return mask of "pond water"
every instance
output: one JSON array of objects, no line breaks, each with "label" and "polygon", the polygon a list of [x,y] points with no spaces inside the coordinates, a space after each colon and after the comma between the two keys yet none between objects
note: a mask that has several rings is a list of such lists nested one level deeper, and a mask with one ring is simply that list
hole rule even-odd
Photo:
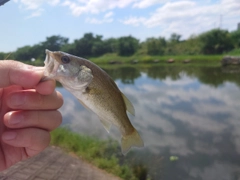
[{"label": "pond water", "polygon": [[[131,122],[139,132],[146,146],[140,149],[135,148],[130,151],[125,158],[147,167],[148,174],[151,179],[198,180],[235,180],[240,179],[240,76],[238,67],[234,68],[210,67],[198,67],[169,65],[169,66],[136,67],[132,66],[126,67],[122,67],[112,66],[104,68],[113,78],[121,90],[131,101],[135,108],[136,116],[129,115]],[[63,125],[70,127],[73,131],[105,139],[110,137],[119,141],[121,136],[116,128],[112,128],[109,135],[105,130],[95,114],[87,110],[67,91],[60,87],[57,89],[63,94],[65,101],[64,105],[61,109],[63,116]],[[175,159],[171,161],[171,156],[175,156],[179,159]]]}]

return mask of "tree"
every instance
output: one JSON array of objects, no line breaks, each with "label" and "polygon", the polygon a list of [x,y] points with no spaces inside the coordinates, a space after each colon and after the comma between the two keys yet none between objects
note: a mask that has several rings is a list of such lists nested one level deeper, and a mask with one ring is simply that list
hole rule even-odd
[{"label": "tree", "polygon": [[236,48],[240,48],[240,30],[235,30],[237,31],[234,31],[230,33],[230,37],[232,41],[234,47]]},{"label": "tree", "polygon": [[174,55],[193,55],[200,54],[201,52],[202,43],[201,42],[197,36],[190,36],[190,38],[186,40],[181,41],[177,43],[168,43],[168,45],[166,49],[165,50],[165,54]]},{"label": "tree", "polygon": [[180,42],[181,35],[180,35],[176,33],[172,33],[169,39],[168,40],[165,50],[165,54],[171,55],[175,55],[178,54],[178,46]]},{"label": "tree", "polygon": [[111,38],[107,39],[103,42],[105,47],[106,47],[106,53],[117,53],[118,51],[118,39],[114,38]]},{"label": "tree", "polygon": [[119,50],[118,54],[121,56],[128,56],[132,55],[137,51],[139,43],[139,40],[131,36],[125,36],[127,37],[122,37],[118,39],[118,50]]},{"label": "tree", "polygon": [[94,38],[92,47],[91,52],[92,56],[98,56],[102,55],[106,53],[106,47],[103,40],[102,39],[103,36],[99,35],[95,35],[97,36]]},{"label": "tree", "polygon": [[180,42],[181,35],[180,35],[176,33],[172,33],[169,40],[171,43],[175,43]]},{"label": "tree", "polygon": [[67,44],[69,39],[61,36],[59,35],[56,36],[56,35],[52,36],[48,37],[47,36],[46,41],[42,42],[41,45],[42,45],[44,49],[48,49],[52,51],[58,51],[62,48],[61,47]]},{"label": "tree", "polygon": [[221,54],[230,50],[234,48],[233,47],[231,40],[230,35],[227,30],[215,29],[212,30],[204,33],[199,36],[200,40],[202,43],[202,52],[205,54]]},{"label": "tree", "polygon": [[61,51],[66,52],[73,55],[77,55],[76,52],[76,45],[74,40],[74,43],[70,43],[69,45],[69,43],[62,46],[60,50]]},{"label": "tree", "polygon": [[27,61],[32,60],[30,59],[34,57],[34,56],[31,51],[31,46],[23,46],[25,47],[18,48],[14,54],[14,58],[17,60],[23,61]]},{"label": "tree", "polygon": [[100,56],[106,53],[106,45],[105,47],[102,41],[99,42],[94,42],[91,50],[92,54],[92,56]]},{"label": "tree", "polygon": [[146,41],[147,49],[147,53],[150,55],[162,55],[164,54],[164,50],[166,46],[166,41],[164,37],[161,37],[157,38],[148,38]]},{"label": "tree", "polygon": [[43,46],[42,45],[41,43],[34,45],[29,49],[31,52],[32,59],[33,58],[38,59],[42,59],[42,61],[45,57],[45,49],[47,49]]},{"label": "tree", "polygon": [[88,57],[92,55],[92,49],[95,38],[93,34],[91,33],[85,33],[83,37],[77,40],[76,39],[71,47],[70,45],[72,53],[78,56],[84,57]]},{"label": "tree", "polygon": [[5,58],[5,53],[1,52],[0,52],[0,60],[4,60]]}]

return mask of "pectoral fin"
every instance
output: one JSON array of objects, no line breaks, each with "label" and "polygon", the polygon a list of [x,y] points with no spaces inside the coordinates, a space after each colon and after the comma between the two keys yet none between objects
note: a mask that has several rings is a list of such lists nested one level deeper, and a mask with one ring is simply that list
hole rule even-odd
[{"label": "pectoral fin", "polygon": [[80,70],[77,77],[74,79],[76,79],[75,81],[79,82],[78,84],[78,88],[81,89],[83,90],[81,91],[85,91],[89,84],[92,82],[93,76],[91,69],[83,65],[79,67]]},{"label": "pectoral fin", "polygon": [[121,93],[126,106],[127,111],[133,115],[135,115],[135,110],[132,104],[128,99],[123,93]]},{"label": "pectoral fin", "polygon": [[111,124],[111,123],[107,121],[102,119],[99,117],[100,120],[104,127],[108,133],[110,132]]}]

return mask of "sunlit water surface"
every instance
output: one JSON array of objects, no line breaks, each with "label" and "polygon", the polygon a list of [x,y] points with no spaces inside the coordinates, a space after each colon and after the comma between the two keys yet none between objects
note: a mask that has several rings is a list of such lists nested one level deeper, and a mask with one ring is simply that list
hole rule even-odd
[{"label": "sunlit water surface", "polygon": [[[156,66],[147,68],[121,67],[112,69],[108,68],[105,69],[113,78],[121,90],[131,101],[135,107],[136,117],[129,115],[132,124],[136,127],[145,143],[145,147],[141,149],[134,148],[125,158],[131,158],[138,163],[146,166],[150,177],[154,179],[209,180],[234,180],[240,178],[240,75],[238,70],[226,69],[219,67],[194,67]],[[83,107],[72,95],[60,86],[58,90],[63,94],[65,102],[61,110],[63,117],[63,126],[69,126],[73,131],[105,139],[110,138],[120,141],[120,134],[116,128],[112,128],[109,135],[105,130],[101,124],[97,116]],[[178,160],[174,161],[170,161],[170,156],[177,156]]]}]

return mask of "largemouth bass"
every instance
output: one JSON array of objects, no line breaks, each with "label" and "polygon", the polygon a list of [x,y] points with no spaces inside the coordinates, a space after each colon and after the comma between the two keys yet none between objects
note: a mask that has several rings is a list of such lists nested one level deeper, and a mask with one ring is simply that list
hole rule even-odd
[{"label": "largemouth bass", "polygon": [[112,124],[118,127],[120,131],[122,136],[121,141],[121,145],[122,153],[126,154],[132,146],[140,147],[144,146],[143,142],[136,129],[134,128],[129,119],[126,112],[127,111],[133,115],[135,115],[135,111],[133,105],[121,91],[120,91],[115,83],[107,73],[95,64],[90,61],[86,59],[75,56],[59,51],[52,52],[46,49],[45,69],[44,73],[45,79],[54,79],[60,82],[64,88],[71,92],[80,102],[83,106],[92,111],[97,115],[108,133]]}]

